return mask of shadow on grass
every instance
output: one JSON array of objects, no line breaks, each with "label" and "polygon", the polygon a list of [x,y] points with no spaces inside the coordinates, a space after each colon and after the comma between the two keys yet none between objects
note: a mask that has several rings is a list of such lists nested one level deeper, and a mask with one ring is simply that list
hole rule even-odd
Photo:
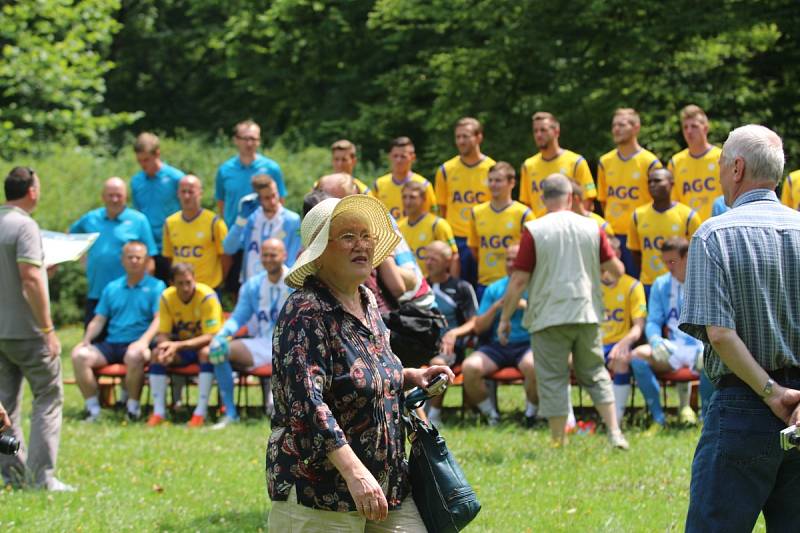
[{"label": "shadow on grass", "polygon": [[231,511],[222,513],[215,513],[178,524],[170,520],[159,523],[157,530],[162,531],[254,531],[267,531],[267,511]]}]

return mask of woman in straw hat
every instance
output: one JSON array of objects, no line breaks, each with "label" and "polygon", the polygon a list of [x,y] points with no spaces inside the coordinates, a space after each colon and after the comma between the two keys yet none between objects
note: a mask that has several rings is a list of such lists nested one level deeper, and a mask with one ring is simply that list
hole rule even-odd
[{"label": "woman in straw hat", "polygon": [[362,285],[374,268],[388,258],[400,239],[389,222],[386,208],[377,199],[362,194],[323,200],[308,212],[301,225],[301,240],[305,249],[287,275],[286,284],[298,290],[289,297],[279,317],[273,339],[273,385],[275,409],[267,453],[267,480],[272,505],[268,527],[273,531],[359,531],[370,530],[378,521],[382,531],[426,531],[411,496],[405,461],[404,430],[401,413],[404,389],[427,385],[429,379],[441,373],[454,377],[448,366],[434,366],[427,369],[404,369],[399,359],[390,350],[389,331],[382,321],[372,293]]}]

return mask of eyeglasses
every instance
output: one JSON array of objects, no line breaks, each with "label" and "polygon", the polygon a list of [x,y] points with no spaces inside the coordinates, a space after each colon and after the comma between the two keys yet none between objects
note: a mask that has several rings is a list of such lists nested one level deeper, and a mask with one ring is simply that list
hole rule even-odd
[{"label": "eyeglasses", "polygon": [[367,233],[359,235],[352,233],[344,233],[337,237],[328,240],[330,241],[338,241],[344,248],[351,249],[355,247],[359,242],[363,242],[369,248],[373,248],[376,244],[378,240],[377,236]]},{"label": "eyeglasses", "polygon": [[246,142],[260,142],[260,137],[248,137],[236,135],[236,139],[242,140]]}]

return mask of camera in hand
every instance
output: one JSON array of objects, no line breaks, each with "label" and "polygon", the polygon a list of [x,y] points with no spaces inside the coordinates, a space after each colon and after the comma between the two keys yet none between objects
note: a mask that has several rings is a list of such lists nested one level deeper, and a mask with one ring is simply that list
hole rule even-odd
[{"label": "camera in hand", "polygon": [[19,452],[20,442],[16,438],[11,435],[0,434],[0,454],[9,455],[15,455]]},{"label": "camera in hand", "polygon": [[780,438],[781,448],[784,450],[789,450],[793,448],[797,448],[800,449],[800,426],[796,425],[793,425],[786,428],[780,432]]}]

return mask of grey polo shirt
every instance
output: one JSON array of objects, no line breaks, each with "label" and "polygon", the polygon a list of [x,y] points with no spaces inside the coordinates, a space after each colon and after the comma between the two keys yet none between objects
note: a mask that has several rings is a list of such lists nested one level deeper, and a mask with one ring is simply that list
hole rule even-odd
[{"label": "grey polo shirt", "polygon": [[[0,207],[0,296],[0,339],[33,339],[41,336],[30,306],[23,296],[21,280],[17,263],[27,263],[42,267],[44,263],[44,254],[39,227],[26,211],[14,206],[4,205]],[[41,268],[42,275],[45,279],[45,288],[47,288],[46,270]]]}]

